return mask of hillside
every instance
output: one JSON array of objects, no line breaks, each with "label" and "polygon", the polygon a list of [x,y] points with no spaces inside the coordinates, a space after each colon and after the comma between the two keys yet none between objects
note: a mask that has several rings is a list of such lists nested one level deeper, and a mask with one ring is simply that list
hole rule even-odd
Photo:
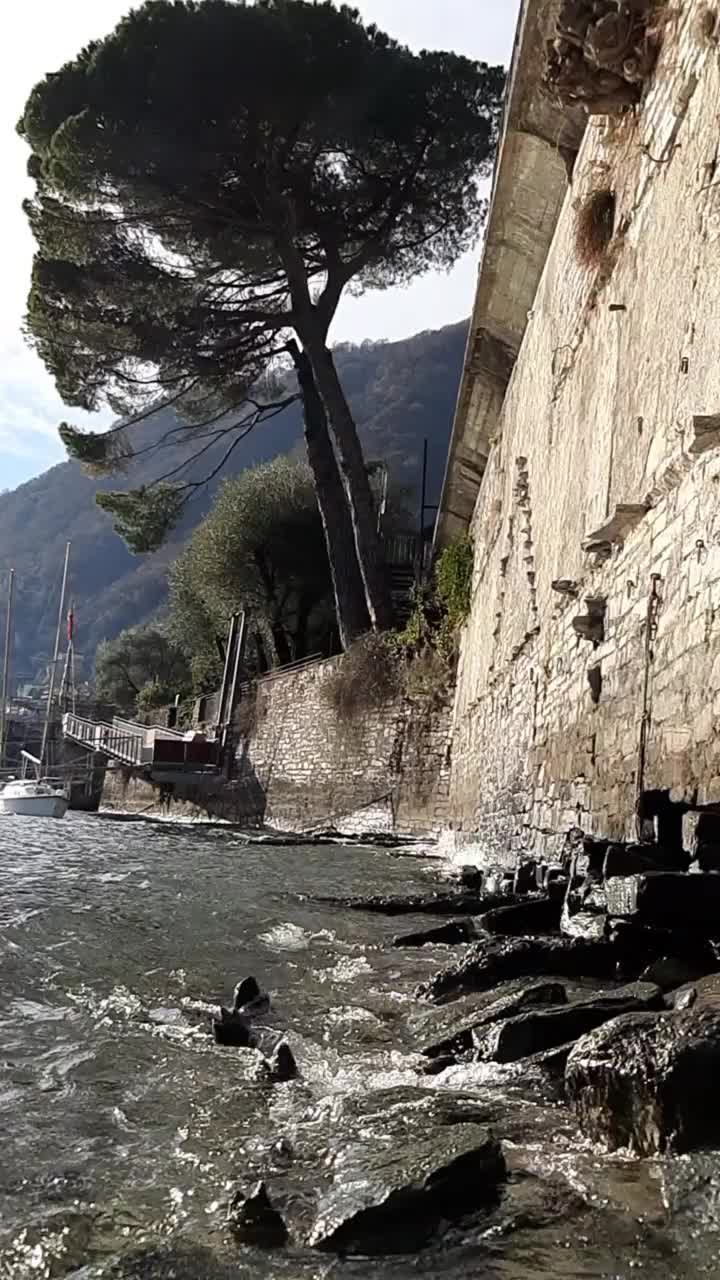
[{"label": "hillside", "polygon": [[[72,540],[70,595],[76,604],[78,651],[91,661],[98,643],[117,634],[122,628],[145,621],[161,608],[165,595],[167,567],[187,533],[206,513],[221,476],[194,501],[172,542],[155,555],[133,556],[93,500],[98,488],[125,488],[150,482],[184,455],[179,445],[170,455],[144,454],[125,474],[102,482],[84,475],[76,463],[62,463],[10,493],[0,495],[0,572],[14,566],[17,577],[14,674],[31,676],[51,650],[57,610],[60,574],[65,541]],[[400,485],[415,489],[419,483],[423,438],[429,439],[429,503],[438,499],[463,354],[467,326],[464,322],[397,342],[341,346],[337,353],[340,371],[358,422],[367,459],[386,459]],[[301,445],[302,432],[299,411],[295,405],[271,423],[250,434],[235,451],[223,475],[230,475]],[[153,443],[175,422],[165,411],[138,428],[143,447]],[[204,474],[213,458],[205,457],[200,474]]]}]

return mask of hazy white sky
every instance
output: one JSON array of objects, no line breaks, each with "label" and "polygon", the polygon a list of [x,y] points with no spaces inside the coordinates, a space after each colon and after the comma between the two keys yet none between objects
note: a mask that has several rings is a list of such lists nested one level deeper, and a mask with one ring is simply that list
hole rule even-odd
[{"label": "hazy white sky", "polygon": [[[0,170],[4,178],[0,195],[0,243],[2,255],[2,291],[0,295],[0,490],[16,486],[64,457],[57,438],[57,424],[65,417],[77,422],[83,416],[63,406],[42,364],[25,346],[21,329],[32,255],[32,242],[20,205],[30,186],[26,177],[27,150],[15,132],[15,125],[34,82],[75,55],[84,43],[107,33],[132,4],[122,0],[25,0],[13,8],[13,20],[6,24],[0,56]],[[449,48],[486,61],[508,63],[519,0],[353,0],[366,19],[375,22],[412,47]],[[477,251],[459,263],[449,275],[423,277],[407,289],[344,300],[331,336],[337,341],[404,337],[423,329],[440,327],[469,313],[475,282]]]}]

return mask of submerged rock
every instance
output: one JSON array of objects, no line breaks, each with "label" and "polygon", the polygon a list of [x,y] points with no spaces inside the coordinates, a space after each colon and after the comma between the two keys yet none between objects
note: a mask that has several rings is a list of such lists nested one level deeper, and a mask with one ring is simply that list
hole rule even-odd
[{"label": "submerged rock", "polygon": [[419,932],[396,936],[391,943],[395,947],[417,947],[427,945],[445,944],[449,945],[471,941],[476,935],[473,925],[469,920],[455,921]]},{"label": "submerged rock", "polygon": [[247,1191],[239,1190],[235,1192],[228,1206],[227,1223],[230,1230],[237,1239],[243,1243],[262,1248],[273,1248],[282,1247],[288,1239],[288,1231],[281,1215],[273,1205],[264,1182],[260,1181]]},{"label": "submerged rock", "polygon": [[242,1047],[252,1047],[253,1043],[252,1029],[249,1020],[241,1013],[221,1008],[219,1017],[212,1018],[212,1031],[215,1042],[223,1046]]},{"label": "submerged rock", "polygon": [[582,1038],[569,1055],[565,1077],[566,1094],[585,1136],[612,1149],[627,1147],[639,1155],[650,1156],[670,1149],[680,1152],[720,1142],[720,1095],[716,1084],[720,1067],[720,1009],[697,1004],[678,1013],[630,1013],[617,1018]]},{"label": "submerged rock", "polygon": [[487,1113],[474,1099],[421,1090],[395,1089],[373,1093],[363,1098],[357,1095],[337,1100],[328,1141],[327,1180],[322,1175],[315,1210],[302,1233],[307,1243],[319,1249],[348,1254],[387,1254],[414,1251],[424,1246],[441,1225],[492,1204],[506,1173],[501,1147],[486,1123]]},{"label": "submerged rock", "polygon": [[477,921],[478,928],[491,934],[504,935],[542,934],[559,929],[562,903],[558,898],[543,897],[494,908],[481,915]]},{"label": "submerged rock", "polygon": [[233,998],[233,1013],[241,1012],[247,1017],[259,1017],[270,1011],[270,998],[268,994],[261,991],[259,984],[253,976],[249,976],[238,983],[234,989]]},{"label": "submerged rock", "polygon": [[425,1056],[432,1058],[440,1055],[461,1053],[472,1050],[474,1033],[490,1024],[521,1013],[528,1009],[546,1005],[563,1005],[567,1000],[565,987],[560,982],[546,982],[533,984],[506,995],[481,1008],[470,1011],[460,1002],[445,1007],[450,1017],[444,1019],[444,1036],[426,1044],[421,1051]]},{"label": "submerged rock", "polygon": [[477,915],[493,907],[508,904],[507,895],[468,892],[436,893],[420,896],[392,896],[376,895],[369,897],[342,898],[334,897],[317,897],[312,900],[326,906],[393,916],[408,914],[467,915]]},{"label": "submerged rock", "polygon": [[506,1019],[486,1028],[476,1028],[473,1037],[479,1060],[504,1063],[513,1062],[575,1041],[595,1028],[624,1013],[662,1008],[662,994],[659,988],[651,984],[638,983],[555,1008],[531,1010]]},{"label": "submerged rock", "polygon": [[299,1074],[298,1069],[293,1053],[286,1041],[282,1040],[276,1047],[269,1060],[269,1065],[271,1077],[275,1082],[286,1082],[296,1078]]},{"label": "submerged rock", "polygon": [[448,999],[466,990],[485,990],[512,978],[545,974],[565,977],[588,976],[605,977],[613,975],[615,960],[612,948],[604,941],[577,939],[559,936],[551,938],[510,938],[482,941],[470,946],[459,963],[441,971],[417,989],[418,996],[434,1000]]}]

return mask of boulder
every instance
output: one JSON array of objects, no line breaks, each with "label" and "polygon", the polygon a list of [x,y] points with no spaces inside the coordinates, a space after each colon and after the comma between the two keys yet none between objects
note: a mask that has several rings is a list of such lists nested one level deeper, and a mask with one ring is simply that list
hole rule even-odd
[{"label": "boulder", "polygon": [[720,1008],[720,973],[713,973],[685,983],[669,993],[665,999],[666,1007],[675,1009],[688,1008],[697,1003],[699,1007],[714,1008]]},{"label": "boulder", "polygon": [[216,1043],[226,1046],[239,1047],[251,1047],[254,1043],[250,1022],[243,1014],[221,1008],[219,1017],[212,1018],[212,1032]]},{"label": "boulder", "polygon": [[297,1234],[317,1249],[347,1254],[376,1255],[413,1252],[424,1246],[441,1225],[493,1204],[506,1173],[501,1147],[487,1125],[487,1112],[473,1099],[426,1090],[391,1089],[364,1096],[352,1095],[336,1099],[327,1141],[327,1157],[320,1170],[316,1206]]},{"label": "boulder", "polygon": [[606,881],[608,909],[611,916],[629,918],[641,923],[663,927],[679,927],[688,928],[696,925],[711,931],[720,929],[720,876],[711,873],[690,875],[679,872],[651,872],[632,876],[611,878]]},{"label": "boulder", "polygon": [[641,974],[641,980],[654,983],[664,992],[672,991],[694,981],[702,976],[702,971],[692,964],[676,956],[668,955],[663,955],[651,963]]},{"label": "boulder", "polygon": [[631,844],[613,843],[608,845],[603,864],[603,879],[614,878],[659,871],[672,872],[687,872],[690,859],[683,849],[672,849],[648,842]]},{"label": "boulder", "polygon": [[659,988],[651,984],[637,983],[629,986],[601,993],[589,999],[575,1001],[562,1007],[532,1010],[506,1019],[486,1028],[477,1028],[473,1034],[478,1060],[508,1063],[575,1041],[597,1027],[623,1013],[662,1008],[662,994]]},{"label": "boulder", "polygon": [[472,865],[465,865],[460,868],[459,879],[462,886],[467,889],[476,890],[481,890],[483,882],[483,873],[482,869]]},{"label": "boulder", "polygon": [[432,945],[445,944],[449,945],[471,941],[477,935],[471,920],[450,921],[446,924],[417,932],[396,936],[391,943],[395,947],[418,947],[426,945]]},{"label": "boulder", "polygon": [[299,1073],[293,1053],[286,1041],[281,1040],[274,1050],[269,1060],[270,1077],[277,1082],[285,1082],[295,1079]]},{"label": "boulder", "polygon": [[520,977],[544,976],[575,977],[584,976],[607,977],[613,974],[615,966],[614,950],[604,941],[577,939],[559,936],[551,938],[493,938],[472,944],[458,963],[441,971],[417,989],[418,997],[434,1000],[450,999],[464,991],[489,989],[504,981]]},{"label": "boulder", "polygon": [[270,997],[262,991],[255,977],[250,976],[237,983],[234,989],[232,1012],[241,1013],[249,1018],[262,1016],[270,1011]]},{"label": "boulder", "polygon": [[669,1150],[680,1152],[720,1142],[720,1095],[716,1086],[720,1065],[720,1010],[696,1005],[677,1013],[633,1013],[620,1016],[581,1039],[569,1055],[565,1077],[566,1093],[584,1136],[611,1149],[626,1148],[647,1157]]},{"label": "boulder", "polygon": [[[446,1021],[444,1036],[424,1046],[421,1051],[426,1056],[432,1058],[441,1055],[466,1052],[473,1047],[473,1033],[481,1028],[539,1006],[561,1005],[567,1001],[565,987],[560,982],[542,982],[523,987],[517,991],[506,995],[471,1013],[459,1003],[454,1023]],[[456,1005],[445,1006],[449,1013],[456,1009]]]},{"label": "boulder", "polygon": [[616,954],[621,972],[628,976],[636,976],[661,957],[673,957],[690,965],[700,973],[709,973],[718,969],[717,946],[697,929],[652,927],[632,920],[610,920],[609,925],[609,937]]},{"label": "boulder", "polygon": [[477,918],[476,924],[480,930],[493,934],[508,935],[541,934],[551,932],[559,928],[562,905],[560,901],[545,897],[537,897],[516,904],[497,907],[484,913]]},{"label": "boulder", "polygon": [[228,1205],[227,1224],[230,1231],[242,1243],[261,1248],[274,1248],[281,1247],[287,1242],[288,1232],[282,1217],[273,1205],[264,1182],[259,1181],[247,1191],[239,1189],[233,1195]]},{"label": "boulder", "polygon": [[450,1054],[434,1057],[425,1063],[420,1068],[421,1074],[425,1076],[435,1076],[440,1074],[449,1068],[458,1064],[458,1059],[454,1056]]}]

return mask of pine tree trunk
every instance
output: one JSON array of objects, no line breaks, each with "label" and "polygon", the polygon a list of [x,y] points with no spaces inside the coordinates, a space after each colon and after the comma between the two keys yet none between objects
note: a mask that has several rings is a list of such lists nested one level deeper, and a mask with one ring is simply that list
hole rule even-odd
[{"label": "pine tree trunk", "polygon": [[317,387],[335,438],[339,469],[351,516],[358,564],[364,585],[367,607],[373,627],[382,630],[392,626],[392,606],[380,540],[377,532],[376,515],[366,467],[355,424],[336,371],[333,358],[324,341],[309,334],[303,339]]},{"label": "pine tree trunk", "polygon": [[359,567],[350,512],[328,429],[325,410],[317,389],[307,355],[292,342],[291,352],[303,398],[305,437],[308,460],[313,474],[328,554],[341,645],[345,649],[359,636],[369,629],[370,621],[365,601],[365,588]]}]

